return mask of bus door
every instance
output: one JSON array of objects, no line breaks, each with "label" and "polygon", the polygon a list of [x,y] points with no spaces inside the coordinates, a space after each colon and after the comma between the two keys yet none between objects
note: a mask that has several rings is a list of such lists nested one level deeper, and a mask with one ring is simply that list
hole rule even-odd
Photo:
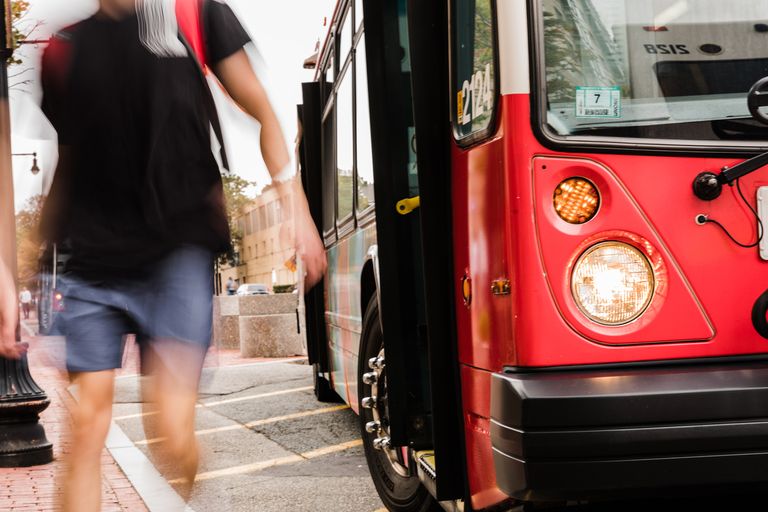
[{"label": "bus door", "polygon": [[450,125],[446,79],[448,75],[448,3],[401,0],[394,2],[377,2],[364,0],[373,151],[375,165],[382,318],[386,356],[392,445],[411,447],[420,479],[438,501],[458,500],[465,496],[465,464],[454,313],[455,282],[453,278],[450,152]]},{"label": "bus door", "polygon": [[363,2],[366,43],[366,55],[370,105],[372,151],[374,166],[376,215],[380,277],[378,289],[385,346],[391,445],[396,446],[410,446],[415,449],[431,448],[431,423],[426,376],[427,362],[420,226],[418,171],[416,160],[416,135],[413,117],[411,82],[411,65],[405,0],[394,2]]}]

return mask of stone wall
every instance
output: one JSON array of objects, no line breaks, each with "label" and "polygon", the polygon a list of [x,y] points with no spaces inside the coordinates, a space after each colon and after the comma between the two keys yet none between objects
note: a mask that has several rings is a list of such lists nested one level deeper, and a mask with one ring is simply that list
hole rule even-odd
[{"label": "stone wall", "polygon": [[273,295],[238,296],[224,296],[214,297],[214,344],[218,347],[226,349],[239,349],[243,357],[285,357],[299,355],[306,355],[303,314],[297,315],[299,303],[297,294],[277,294]]}]

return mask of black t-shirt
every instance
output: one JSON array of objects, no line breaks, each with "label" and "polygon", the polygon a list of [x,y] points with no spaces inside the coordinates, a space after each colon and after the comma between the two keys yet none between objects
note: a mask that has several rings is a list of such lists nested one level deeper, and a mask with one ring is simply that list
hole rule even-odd
[{"label": "black t-shirt", "polygon": [[[181,244],[198,244],[217,252],[228,248],[229,236],[219,168],[211,149],[211,123],[214,113],[210,94],[196,59],[186,52],[177,35],[169,43],[147,28],[147,20],[135,13],[117,21],[98,13],[56,35],[66,44],[46,50],[42,65],[43,109],[58,132],[62,156],[43,215],[42,234],[50,241],[69,244],[72,251],[71,267],[85,273],[124,273],[140,269]],[[230,8],[217,0],[208,0],[203,4],[202,23],[209,64],[215,64],[238,51],[251,40]],[[176,53],[163,52],[162,44],[174,48]],[[156,37],[148,41],[147,32]]]}]

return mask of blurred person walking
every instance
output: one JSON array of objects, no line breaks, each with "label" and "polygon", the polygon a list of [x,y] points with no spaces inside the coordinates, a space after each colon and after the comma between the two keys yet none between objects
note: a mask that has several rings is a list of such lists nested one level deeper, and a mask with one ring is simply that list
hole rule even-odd
[{"label": "blurred person walking", "polygon": [[25,287],[19,295],[19,300],[21,304],[23,313],[24,319],[29,319],[32,300],[32,295],[28,288]]},{"label": "blurred person walking", "polygon": [[[212,96],[189,40],[180,33],[173,0],[100,0],[98,13],[58,33],[45,52],[42,65],[43,109],[59,134],[60,156],[55,178],[42,214],[41,233],[48,242],[70,244],[71,256],[62,280],[67,305],[61,317],[67,339],[67,368],[79,391],[62,506],[65,511],[87,512],[100,510],[100,458],[111,419],[115,369],[121,367],[124,336],[135,333],[142,349],[142,371],[153,378],[143,397],[156,407],[157,434],[166,439],[160,456],[188,482],[183,494],[189,493],[199,465],[194,429],[195,404],[202,365],[211,337],[214,256],[228,249],[230,241],[219,166],[211,149],[211,129],[221,135]],[[295,243],[305,262],[307,286],[317,283],[325,269],[325,254],[297,179],[282,180],[291,175],[289,155],[277,118],[243,48],[251,40],[231,9],[219,0],[199,0],[202,38],[206,63],[232,99],[261,124],[260,145],[266,166],[281,190],[296,197]],[[19,313],[12,279],[6,267],[0,265],[0,355],[19,358],[25,347],[14,343],[12,323]]]},{"label": "blurred person walking", "polygon": [[235,295],[237,288],[237,286],[232,277],[229,277],[226,287],[228,295],[233,296],[231,295]]}]

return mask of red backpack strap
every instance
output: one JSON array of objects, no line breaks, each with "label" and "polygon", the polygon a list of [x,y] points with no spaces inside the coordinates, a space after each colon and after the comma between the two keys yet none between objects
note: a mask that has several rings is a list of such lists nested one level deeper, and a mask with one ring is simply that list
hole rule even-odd
[{"label": "red backpack strap", "polygon": [[74,26],[63,29],[56,33],[50,38],[48,47],[43,55],[43,70],[44,74],[43,78],[51,86],[63,91],[70,70],[72,57],[72,44],[71,42],[75,28]]},{"label": "red backpack strap", "polygon": [[208,62],[206,51],[203,27],[202,22],[202,4],[204,0],[176,0],[176,13],[178,25],[181,32],[194,52],[203,69],[207,68]]}]

